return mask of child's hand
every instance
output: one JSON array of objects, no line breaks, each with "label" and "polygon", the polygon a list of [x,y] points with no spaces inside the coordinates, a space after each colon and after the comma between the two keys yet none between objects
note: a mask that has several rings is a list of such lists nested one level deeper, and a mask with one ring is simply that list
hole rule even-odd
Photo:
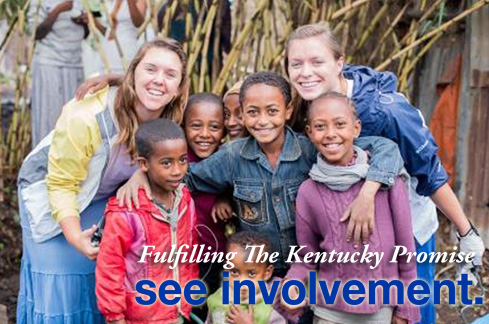
[{"label": "child's hand", "polygon": [[125,203],[130,212],[132,209],[132,203],[134,203],[135,208],[139,210],[140,204],[139,206],[138,192],[140,188],[143,188],[148,198],[151,199],[151,191],[148,179],[145,173],[139,168],[128,181],[123,186],[118,189],[116,196],[121,208]]},{"label": "child's hand", "polygon": [[[281,298],[280,302],[282,307],[288,312],[293,315],[294,315],[300,312],[307,304],[307,302],[305,298],[304,301],[298,305],[290,305],[287,303],[280,297]],[[289,296],[292,300],[296,300],[299,296],[299,292],[297,288],[298,287],[293,287],[289,290],[288,294]],[[282,284],[281,291],[283,288],[283,284],[288,280],[284,280]],[[282,294],[279,295],[282,296]]]},{"label": "child's hand", "polygon": [[84,81],[78,88],[76,92],[76,100],[81,100],[89,93],[91,94],[96,92],[106,87],[109,83],[109,77],[106,75],[100,75],[102,76],[98,76],[90,78]]},{"label": "child's hand", "polygon": [[341,223],[350,218],[346,234],[348,243],[350,242],[353,236],[354,246],[359,247],[360,243],[367,244],[371,233],[373,233],[374,229],[375,195],[380,187],[379,183],[371,181],[366,181],[358,195],[340,219]]},{"label": "child's hand", "polygon": [[230,309],[227,314],[227,322],[237,324],[255,324],[255,323],[253,319],[253,308],[250,306],[246,312],[246,310],[242,310],[240,306],[238,305],[231,305]]},{"label": "child's hand", "polygon": [[222,196],[217,198],[216,202],[213,207],[211,212],[211,216],[215,224],[216,223],[217,223],[219,219],[223,221],[227,221],[228,220],[232,217],[233,213],[230,200],[226,197]]},{"label": "child's hand", "polygon": [[395,324],[408,324],[408,321],[399,317],[395,315],[392,316],[392,322],[390,323]]}]

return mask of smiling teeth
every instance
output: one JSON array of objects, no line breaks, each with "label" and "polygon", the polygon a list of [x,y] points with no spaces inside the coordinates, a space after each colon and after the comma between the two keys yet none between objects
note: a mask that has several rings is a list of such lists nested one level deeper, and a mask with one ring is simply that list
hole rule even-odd
[{"label": "smiling teeth", "polygon": [[340,144],[336,143],[328,143],[330,144],[326,144],[323,146],[331,148],[335,148],[340,146]]},{"label": "smiling teeth", "polygon": [[313,82],[305,82],[301,83],[301,86],[304,87],[308,88],[309,87],[313,87],[317,85],[318,84],[320,83],[315,81]]},{"label": "smiling teeth", "polygon": [[149,89],[148,92],[152,95],[158,96],[162,96],[164,93],[162,91],[154,89]]}]

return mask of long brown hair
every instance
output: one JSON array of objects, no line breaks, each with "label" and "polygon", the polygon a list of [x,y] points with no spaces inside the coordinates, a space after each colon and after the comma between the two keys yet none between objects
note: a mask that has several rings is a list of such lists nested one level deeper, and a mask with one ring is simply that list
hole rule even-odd
[{"label": "long brown hair", "polygon": [[[320,36],[323,37],[329,48],[332,52],[334,58],[337,60],[344,56],[344,52],[340,45],[340,43],[329,27],[323,24],[318,23],[316,24],[312,24],[301,26],[292,32],[287,39],[285,57],[285,70],[288,77],[288,67],[289,63],[288,59],[290,43],[295,40],[304,39]],[[292,101],[293,107],[293,113],[289,124],[297,131],[303,131],[306,123],[306,113],[308,108],[309,102],[303,100],[294,88],[292,86],[292,93],[293,97]]]},{"label": "long brown hair", "polygon": [[182,64],[182,78],[179,87],[179,93],[165,108],[162,113],[161,117],[171,120],[178,124],[182,124],[184,110],[187,102],[189,89],[189,82],[187,74],[187,56],[178,42],[170,38],[164,38],[146,42],[139,50],[132,61],[117,92],[114,104],[114,113],[120,130],[118,142],[127,145],[128,153],[134,161],[136,157],[136,150],[135,135],[138,128],[139,124],[135,110],[135,106],[137,97],[135,89],[134,78],[136,68],[150,49],[155,48],[160,48],[168,50],[177,54]]}]

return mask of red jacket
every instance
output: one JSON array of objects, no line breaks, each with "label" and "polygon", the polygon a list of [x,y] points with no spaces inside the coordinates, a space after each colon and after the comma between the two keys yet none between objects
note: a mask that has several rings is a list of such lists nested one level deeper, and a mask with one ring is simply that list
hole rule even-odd
[{"label": "red jacket", "polygon": [[[131,212],[125,207],[119,207],[115,197],[111,198],[106,208],[106,223],[97,261],[96,274],[96,291],[98,307],[108,322],[123,319],[131,323],[173,323],[177,321],[179,314],[188,318],[192,307],[182,299],[177,305],[169,306],[162,303],[158,297],[154,304],[147,306],[139,305],[134,298],[139,295],[146,300],[148,296],[139,294],[135,290],[136,283],[143,279],[152,280],[156,286],[153,290],[157,295],[160,284],[166,280],[175,279],[183,288],[188,281],[198,278],[198,263],[179,263],[174,269],[170,269],[171,263],[155,262],[155,254],[159,253],[160,258],[164,251],[168,255],[173,243],[178,247],[184,244],[191,246],[198,243],[196,233],[193,229],[196,221],[195,207],[187,188],[182,185],[177,190],[175,203],[178,203],[178,219],[176,229],[171,229],[169,217],[162,214],[159,209],[146,196],[142,189],[139,193],[140,208]],[[147,256],[144,263],[137,263],[141,258],[144,246],[154,246],[152,257]]]}]

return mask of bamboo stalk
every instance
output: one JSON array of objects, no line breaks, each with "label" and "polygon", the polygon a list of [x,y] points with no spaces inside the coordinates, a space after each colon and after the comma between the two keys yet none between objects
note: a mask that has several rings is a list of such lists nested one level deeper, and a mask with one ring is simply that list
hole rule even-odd
[{"label": "bamboo stalk", "polygon": [[416,57],[411,61],[407,67],[405,67],[399,79],[399,88],[401,92],[406,92],[408,84],[407,83],[408,77],[411,72],[419,61],[428,51],[441,37],[444,34],[440,33],[435,36],[418,52]]},{"label": "bamboo stalk", "polygon": [[101,42],[101,39],[103,36],[96,26],[95,23],[95,18],[92,13],[88,4],[88,0],[82,0],[82,5],[84,10],[87,14],[88,22],[88,27],[91,34],[94,38],[95,44],[96,49],[101,59],[105,71],[108,72],[110,71],[110,64],[108,60],[107,56]]},{"label": "bamboo stalk", "polygon": [[[201,63],[199,83],[199,92],[203,92],[205,84],[204,84],[207,71],[208,62],[207,59],[210,40],[211,33],[213,29],[213,25],[215,16],[216,15],[219,3],[217,0],[213,0],[208,15],[206,19],[206,23],[204,26],[204,30],[206,30],[204,42],[201,54]],[[215,36],[218,37],[220,36]]]},{"label": "bamboo stalk", "polygon": [[489,4],[489,0],[480,0],[474,4],[471,8],[467,9],[449,21],[440,26],[432,31],[426,34],[408,46],[404,48],[400,51],[383,62],[374,69],[378,70],[382,70],[386,68],[390,63],[397,59],[405,53],[414,48],[426,40],[438,34],[446,31],[450,27],[467,16],[476,11],[482,8],[486,5]]},{"label": "bamboo stalk", "polygon": [[406,11],[409,5],[407,2],[394,19],[389,25],[388,29],[385,31],[377,45],[368,60],[368,64],[369,66],[374,59],[380,47],[385,41],[389,35],[393,32],[395,27],[402,17]]},{"label": "bamboo stalk", "polygon": [[231,67],[236,60],[238,54],[244,42],[250,33],[252,29],[253,25],[257,19],[262,13],[268,3],[268,0],[260,0],[259,4],[252,16],[248,21],[236,40],[230,53],[222,69],[214,86],[213,91],[215,93],[221,93],[224,87],[226,81],[229,75]]},{"label": "bamboo stalk", "polygon": [[361,37],[359,42],[355,45],[354,50],[353,52],[356,53],[363,46],[365,42],[370,36],[382,17],[386,14],[389,6],[389,1],[388,1],[384,3],[384,4],[374,17],[371,22],[367,29],[364,32]]},{"label": "bamboo stalk", "polygon": [[372,0],[358,0],[348,6],[345,6],[332,14],[330,19],[328,20],[334,20],[338,18],[352,10],[357,7],[365,4]]}]

